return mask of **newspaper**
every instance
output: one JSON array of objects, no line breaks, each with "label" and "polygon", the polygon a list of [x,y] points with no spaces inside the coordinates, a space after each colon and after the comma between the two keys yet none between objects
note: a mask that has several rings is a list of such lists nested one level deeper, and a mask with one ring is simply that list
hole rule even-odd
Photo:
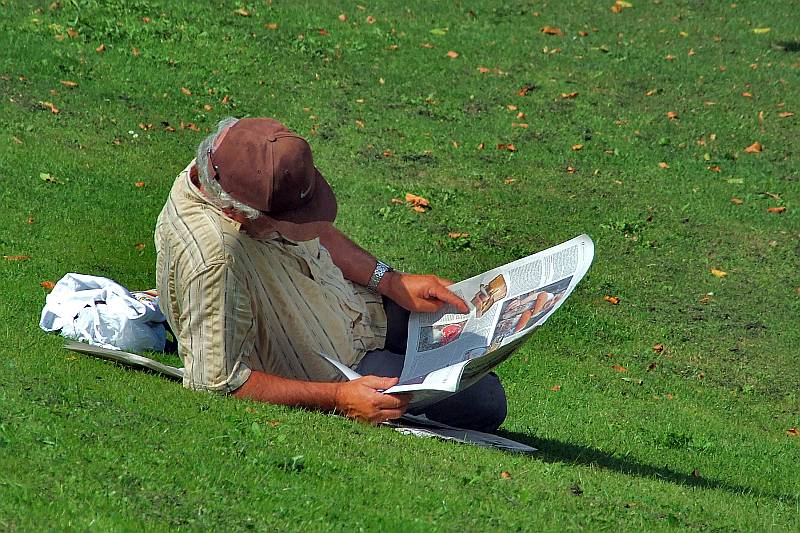
[{"label": "newspaper", "polygon": [[[408,326],[408,342],[404,366],[398,383],[384,393],[409,393],[412,397],[409,407],[416,408],[432,404],[473,384],[506,359],[561,306],[590,267],[595,249],[588,235],[582,235],[561,244],[452,285],[448,287],[466,302],[469,308],[468,314],[461,314],[449,305],[434,313],[411,313]],[[360,375],[328,358],[350,380]]]}]

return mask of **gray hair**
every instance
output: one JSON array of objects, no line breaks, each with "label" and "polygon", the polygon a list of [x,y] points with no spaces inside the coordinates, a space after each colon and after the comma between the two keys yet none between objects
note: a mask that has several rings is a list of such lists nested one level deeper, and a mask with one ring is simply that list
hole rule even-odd
[{"label": "gray hair", "polygon": [[239,213],[250,219],[255,219],[260,216],[261,212],[235,199],[222,189],[220,185],[209,172],[210,167],[208,154],[209,150],[213,150],[215,144],[223,131],[229,127],[237,123],[239,119],[232,117],[227,117],[218,122],[217,130],[203,140],[197,148],[196,165],[200,182],[209,201],[221,209],[229,209]]}]

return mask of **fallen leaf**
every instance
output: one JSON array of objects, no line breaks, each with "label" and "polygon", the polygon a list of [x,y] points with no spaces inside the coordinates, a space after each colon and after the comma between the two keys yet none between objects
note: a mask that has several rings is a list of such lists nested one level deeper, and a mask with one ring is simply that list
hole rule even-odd
[{"label": "fallen leaf", "polygon": [[656,89],[651,89],[645,93],[645,96],[652,96],[656,94],[657,94],[658,90]]},{"label": "fallen leaf", "polygon": [[604,295],[603,300],[604,298],[604,301],[608,302],[614,305],[618,305],[620,302],[620,298],[616,296]]},{"label": "fallen leaf", "polygon": [[509,185],[514,183],[518,180],[515,178],[506,178],[508,179],[504,179],[504,184]]},{"label": "fallen leaf", "polygon": [[68,28],[67,30],[67,34],[70,38],[74,39],[78,37],[79,35],[79,33],[72,28]]},{"label": "fallen leaf", "polygon": [[365,126],[365,123],[361,120],[355,120],[355,125],[356,123],[357,128],[362,128],[362,130]]},{"label": "fallen leaf", "polygon": [[49,110],[52,114],[58,114],[61,112],[60,111],[53,103],[44,101],[39,101],[40,105],[44,108]]},{"label": "fallen leaf", "polygon": [[796,114],[793,112],[781,112],[777,115],[781,118],[788,118],[793,116]]},{"label": "fallen leaf", "polygon": [[784,213],[787,209],[784,205],[779,207],[770,207],[766,210],[770,213],[776,214],[780,214]]},{"label": "fallen leaf", "polygon": [[367,16],[366,19],[365,19],[368,24],[374,24],[376,21],[375,17],[370,15],[371,16]]},{"label": "fallen leaf", "polygon": [[555,385],[549,388],[550,391],[557,392],[561,390],[561,386],[559,385]]},{"label": "fallen leaf", "polygon": [[512,477],[509,471],[503,471],[500,473],[500,477],[504,479],[509,479]]},{"label": "fallen leaf", "polygon": [[184,95],[191,96],[192,94],[191,90],[185,87],[181,87],[180,90]]},{"label": "fallen leaf", "polygon": [[765,34],[770,32],[772,28],[768,27],[762,27],[758,28],[754,28],[752,31],[756,34]]},{"label": "fallen leaf", "polygon": [[711,270],[710,268],[710,273],[716,277],[721,278],[723,278],[727,276],[727,272],[717,269],[712,268]]},{"label": "fallen leaf", "polygon": [[341,14],[338,16],[338,20],[342,22],[346,22],[347,21],[347,17],[345,14]]},{"label": "fallen leaf", "polygon": [[402,199],[398,198],[392,198],[389,202],[395,205],[400,205],[404,204],[404,201]]},{"label": "fallen leaf", "polygon": [[781,202],[781,198],[778,194],[766,191],[759,194],[771,198],[777,202]]},{"label": "fallen leaf", "polygon": [[35,220],[33,216],[31,215],[29,215],[26,220],[26,223],[30,225],[34,224]]},{"label": "fallen leaf", "polygon": [[11,138],[14,143],[19,144],[23,144],[23,141],[17,137],[16,136],[12,136]]},{"label": "fallen leaf", "polygon": [[40,173],[39,178],[48,183],[63,184],[63,181],[54,176],[49,173]]},{"label": "fallen leaf", "polygon": [[661,343],[657,343],[653,345],[652,349],[654,352],[659,354],[663,352],[664,350],[664,345]]},{"label": "fallen leaf", "polygon": [[668,393],[664,395],[664,399],[665,398],[668,400],[673,400],[674,397],[672,393]]},{"label": "fallen leaf", "polygon": [[454,59],[459,57],[459,53],[454,51],[448,51],[446,54],[447,57]]},{"label": "fallen leaf", "polygon": [[430,49],[434,48],[434,45],[430,43],[424,42],[420,44],[420,47]]},{"label": "fallen leaf", "polygon": [[146,123],[148,124],[143,123],[139,123],[138,126],[140,129],[145,130],[145,131],[153,128],[153,124],[151,123]]},{"label": "fallen leaf", "polygon": [[140,56],[141,53],[139,49],[140,48],[134,47],[131,50],[131,54],[136,57]]},{"label": "fallen leaf", "polygon": [[799,431],[796,427],[792,427],[786,431],[787,436],[800,436],[800,429]]},{"label": "fallen leaf", "polygon": [[209,104],[204,104],[203,109],[206,111],[211,111],[213,110],[213,106]]},{"label": "fallen leaf", "polygon": [[413,211],[420,213],[424,213],[425,212],[425,208],[421,206],[414,206],[412,207]]},{"label": "fallen leaf", "polygon": [[330,34],[328,31],[322,28],[318,29],[317,28],[317,33],[322,36],[329,36]]},{"label": "fallen leaf", "polygon": [[576,98],[579,94],[578,92],[573,92],[569,93],[561,93],[560,96],[563,99],[572,99]]},{"label": "fallen leaf", "polygon": [[51,281],[42,281],[41,283],[40,281],[40,286],[44,288],[45,290],[50,291],[54,288],[55,284]]},{"label": "fallen leaf", "polygon": [[563,34],[562,30],[556,27],[548,26],[543,26],[540,31],[545,34],[550,35],[562,36]]},{"label": "fallen leaf", "polygon": [[8,261],[26,261],[32,258],[28,255],[4,255],[3,258],[4,259]]},{"label": "fallen leaf", "polygon": [[482,142],[478,144],[476,148],[478,150],[484,150],[485,146],[485,143]]},{"label": "fallen leaf", "polygon": [[657,363],[653,362],[652,362],[648,364],[646,371],[650,372],[651,371],[657,368]]},{"label": "fallen leaf", "polygon": [[106,51],[106,47],[105,45],[101,43],[95,50],[98,53],[102,53]]},{"label": "fallen leaf", "polygon": [[717,173],[721,172],[721,167],[718,166],[718,165],[715,165],[707,167],[708,170],[713,172],[717,172]]},{"label": "fallen leaf", "polygon": [[667,61],[672,61],[677,58],[669,53],[668,55],[666,55],[664,59]]},{"label": "fallen leaf", "polygon": [[229,102],[229,95],[226,94],[223,98],[220,103],[224,105],[228,104]]},{"label": "fallen leaf", "polygon": [[270,23],[266,23],[264,26],[265,29],[272,30],[277,30],[279,26],[278,25],[277,23],[272,22]]},{"label": "fallen leaf", "polygon": [[689,49],[687,53],[687,55],[691,57],[696,55],[696,51],[693,49]]},{"label": "fallen leaf", "polygon": [[251,16],[251,12],[246,9],[247,8],[241,7],[233,11],[236,14],[244,17],[248,17]]},{"label": "fallen leaf", "polygon": [[519,107],[513,104],[507,104],[506,106],[509,111],[517,111]]},{"label": "fallen leaf", "polygon": [[751,98],[753,97],[752,93],[748,92],[743,92],[742,91],[741,96],[749,98]]},{"label": "fallen leaf", "polygon": [[138,181],[134,184],[136,188],[141,188],[145,187],[145,182],[143,181]]},{"label": "fallen leaf", "polygon": [[582,31],[584,30],[578,32],[578,34],[579,36],[584,37],[588,36],[590,34],[586,31]]},{"label": "fallen leaf", "polygon": [[143,243],[137,243],[134,245],[135,249],[140,250],[138,251],[144,250],[145,246],[145,244]]},{"label": "fallen leaf", "polygon": [[677,112],[672,111],[668,111],[666,114],[667,118],[670,120],[674,120],[678,119],[678,115]]},{"label": "fallen leaf", "polygon": [[667,169],[670,168],[669,164],[668,164],[665,162],[659,162],[658,164],[659,168],[663,169]]},{"label": "fallen leaf", "polygon": [[517,94],[522,97],[522,96],[526,96],[530,91],[535,89],[536,87],[535,85],[531,84],[527,84],[525,85],[519,89]]},{"label": "fallen leaf", "polygon": [[65,86],[69,88],[73,88],[78,86],[78,83],[70,80],[60,80],[60,83]]},{"label": "fallen leaf", "polygon": [[517,149],[514,144],[509,143],[507,144],[502,144],[502,143],[497,145],[497,149],[501,150],[505,150],[511,152],[515,152],[518,150]]},{"label": "fallen leaf", "polygon": [[383,157],[384,157],[388,158],[393,157],[394,154],[393,151],[387,149],[382,152]]},{"label": "fallen leaf", "polygon": [[148,17],[143,17],[142,20],[143,23],[147,24],[151,22],[151,19]]},{"label": "fallen leaf", "polygon": [[452,144],[453,148],[458,148],[460,147],[460,143],[457,141],[453,140],[452,142],[451,140],[451,146]]},{"label": "fallen leaf", "polygon": [[741,205],[745,202],[741,199],[736,197],[732,197],[730,200],[731,203],[735,205]]},{"label": "fallen leaf", "polygon": [[743,150],[746,152],[749,153],[759,153],[763,151],[763,147],[760,142],[757,141],[752,144]]},{"label": "fallen leaf", "polygon": [[569,173],[572,174],[578,171],[577,170],[575,167],[574,167],[570,165],[568,165],[565,170]]},{"label": "fallen leaf", "polygon": [[526,129],[530,126],[526,123],[518,123],[512,122],[512,128],[514,127],[523,128],[521,129]]},{"label": "fallen leaf", "polygon": [[470,233],[462,232],[449,232],[447,236],[453,239],[463,238],[470,237]]},{"label": "fallen leaf", "polygon": [[523,112],[518,112],[516,116],[518,119],[522,119],[526,118],[526,114]]},{"label": "fallen leaf", "polygon": [[618,372],[628,372],[628,370],[626,367],[616,364],[614,365],[612,365],[611,368]]},{"label": "fallen leaf", "polygon": [[412,204],[415,207],[426,208],[430,208],[430,203],[426,198],[410,193],[406,193],[405,197],[405,201]]},{"label": "fallen leaf", "polygon": [[572,145],[571,150],[574,151],[580,151],[583,147],[583,145],[581,144],[574,144],[576,145]]}]

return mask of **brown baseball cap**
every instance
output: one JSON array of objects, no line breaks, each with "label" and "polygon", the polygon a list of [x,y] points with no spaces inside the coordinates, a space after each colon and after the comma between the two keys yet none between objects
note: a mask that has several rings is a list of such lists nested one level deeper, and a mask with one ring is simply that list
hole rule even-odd
[{"label": "brown baseball cap", "polygon": [[336,218],[337,205],[334,193],[325,179],[314,164],[310,147],[306,141],[272,118],[244,118],[223,132],[216,147],[210,152],[209,162],[213,167],[210,171],[223,190],[235,199],[260,211],[263,215],[253,223],[261,231],[273,230],[290,239],[300,241],[313,239],[319,235],[322,229]]}]

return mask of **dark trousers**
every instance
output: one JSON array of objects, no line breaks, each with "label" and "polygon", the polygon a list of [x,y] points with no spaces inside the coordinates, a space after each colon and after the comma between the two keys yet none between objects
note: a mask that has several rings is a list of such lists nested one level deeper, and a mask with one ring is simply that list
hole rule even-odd
[{"label": "dark trousers", "polygon": [[[495,432],[507,415],[507,404],[504,389],[499,379],[494,373],[490,373],[469,388],[427,407],[409,412],[416,415],[424,414],[430,419],[456,427],[487,432]],[[383,299],[388,321],[387,336],[384,349],[368,352],[357,366],[356,371],[363,375],[375,375],[385,377],[397,377],[401,374],[404,362],[407,339],[407,332],[409,312],[387,298]]]}]

